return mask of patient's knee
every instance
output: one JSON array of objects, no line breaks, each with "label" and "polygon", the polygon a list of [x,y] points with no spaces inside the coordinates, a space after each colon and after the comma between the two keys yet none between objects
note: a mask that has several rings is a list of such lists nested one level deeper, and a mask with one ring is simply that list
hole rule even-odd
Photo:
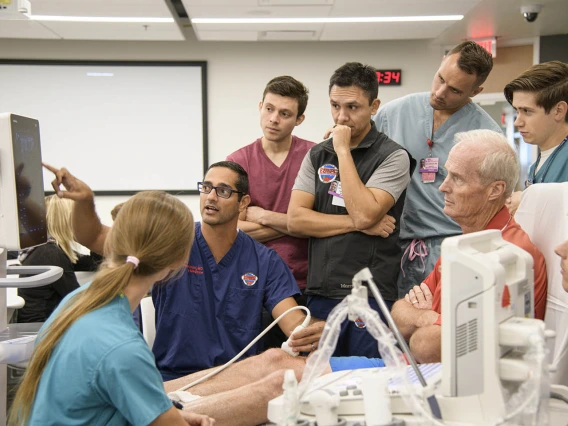
[{"label": "patient's knee", "polygon": [[[288,369],[280,369],[275,371],[270,374],[263,380],[268,386],[267,386],[269,390],[277,395],[281,394],[284,381],[285,374]],[[301,373],[295,371],[297,381],[300,382],[301,378]]]},{"label": "patient's knee", "polygon": [[274,367],[274,370],[281,368],[286,368],[285,365],[291,361],[295,357],[293,357],[280,349],[272,348],[261,354],[263,361],[266,365]]},{"label": "patient's knee", "polygon": [[280,370],[293,369],[299,381],[303,372],[306,362],[306,358],[302,356],[298,356],[294,357],[279,349],[270,349],[260,355],[264,358],[262,364],[267,374]]}]

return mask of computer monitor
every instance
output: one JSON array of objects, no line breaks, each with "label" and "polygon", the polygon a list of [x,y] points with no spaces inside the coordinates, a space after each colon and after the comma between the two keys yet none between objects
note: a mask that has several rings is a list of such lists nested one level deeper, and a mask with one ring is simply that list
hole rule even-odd
[{"label": "computer monitor", "polygon": [[[15,250],[24,249],[47,242],[46,208],[44,196],[39,125],[38,120],[9,113],[0,113],[0,247]],[[16,191],[16,198],[12,197]]]}]

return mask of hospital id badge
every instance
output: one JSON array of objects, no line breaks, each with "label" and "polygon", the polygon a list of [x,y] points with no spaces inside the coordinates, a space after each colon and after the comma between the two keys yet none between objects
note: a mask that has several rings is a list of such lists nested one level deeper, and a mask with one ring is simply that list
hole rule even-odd
[{"label": "hospital id badge", "polygon": [[330,184],[330,187],[327,193],[333,196],[332,201],[332,205],[338,206],[345,207],[345,204],[342,193],[341,182],[339,181],[335,181]]},{"label": "hospital id badge", "polygon": [[419,171],[421,174],[421,178],[423,183],[431,183],[435,182],[436,176],[437,171],[438,172],[439,168],[438,166],[439,162],[438,158],[431,157],[427,157],[420,160],[420,164]]}]

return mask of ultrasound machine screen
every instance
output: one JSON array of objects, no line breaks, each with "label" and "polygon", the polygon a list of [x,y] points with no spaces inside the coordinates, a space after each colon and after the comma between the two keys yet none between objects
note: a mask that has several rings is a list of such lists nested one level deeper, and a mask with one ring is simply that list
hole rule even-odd
[{"label": "ultrasound machine screen", "polygon": [[15,185],[17,203],[14,207],[13,202],[4,202],[2,214],[5,220],[11,221],[2,225],[11,227],[9,234],[15,236],[7,239],[5,243],[11,249],[23,249],[47,242],[46,212],[41,164],[41,154],[39,124],[37,120],[12,114],[3,114],[2,120],[5,128],[9,132],[2,132],[2,155],[6,157],[2,160],[2,164],[10,170],[8,166],[13,164],[13,176],[5,176],[6,169],[2,172],[3,190],[8,191],[7,186]]}]

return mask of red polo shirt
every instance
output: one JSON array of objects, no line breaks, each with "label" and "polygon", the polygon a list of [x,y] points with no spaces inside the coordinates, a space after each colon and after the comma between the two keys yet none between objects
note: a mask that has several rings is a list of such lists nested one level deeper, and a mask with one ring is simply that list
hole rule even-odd
[{"label": "red polo shirt", "polygon": [[[534,284],[535,318],[544,320],[547,292],[547,277],[545,261],[542,254],[530,240],[529,236],[525,233],[517,222],[511,217],[507,208],[503,207],[493,218],[485,228],[487,230],[503,230],[502,235],[503,239],[523,249],[533,256],[534,264]],[[433,300],[432,309],[438,313],[441,314],[441,259],[439,258],[433,270],[424,281],[428,286],[433,295]],[[441,326],[441,315],[439,315],[438,320],[434,323]]]}]

